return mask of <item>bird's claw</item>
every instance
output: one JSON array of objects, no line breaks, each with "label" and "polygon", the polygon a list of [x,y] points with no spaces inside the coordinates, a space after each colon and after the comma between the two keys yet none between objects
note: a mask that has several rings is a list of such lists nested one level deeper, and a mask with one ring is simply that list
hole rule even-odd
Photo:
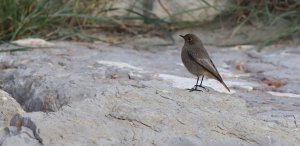
[{"label": "bird's claw", "polygon": [[[205,86],[198,85],[194,85],[194,87],[190,89],[186,89],[190,91],[190,92],[197,91],[203,92],[203,90],[202,89],[204,89],[205,91],[209,92],[209,89],[204,87]],[[197,90],[197,87],[203,88],[201,89],[199,89],[198,88]]]},{"label": "bird's claw", "polygon": [[209,91],[209,89],[201,85],[195,85],[194,88],[200,87],[201,88],[207,91],[208,93]]},{"label": "bird's claw", "polygon": [[190,88],[192,89],[185,89],[190,91],[188,92],[198,91],[203,92],[203,90],[194,88]]}]

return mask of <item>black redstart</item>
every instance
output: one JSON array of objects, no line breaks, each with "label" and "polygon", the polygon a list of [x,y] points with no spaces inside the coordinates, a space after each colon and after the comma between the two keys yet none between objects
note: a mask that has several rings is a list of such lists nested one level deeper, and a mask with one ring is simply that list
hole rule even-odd
[{"label": "black redstart", "polygon": [[[217,80],[230,92],[229,88],[226,85],[223,80],[214,64],[210,58],[200,39],[195,35],[193,34],[188,34],[184,35],[180,35],[185,41],[184,45],[182,49],[181,56],[183,63],[189,72],[197,76],[197,80],[196,85],[192,88],[187,90],[194,91],[201,91],[203,90],[198,90],[197,87],[202,87],[200,88],[206,89],[206,88],[202,86],[202,83],[204,75],[205,75],[210,78],[216,79]],[[199,77],[202,76],[201,82],[198,86]]]}]

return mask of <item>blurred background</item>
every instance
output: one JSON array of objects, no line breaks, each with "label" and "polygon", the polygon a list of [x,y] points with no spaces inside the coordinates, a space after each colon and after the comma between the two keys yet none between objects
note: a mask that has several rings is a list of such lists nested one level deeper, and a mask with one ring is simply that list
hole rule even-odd
[{"label": "blurred background", "polygon": [[41,38],[47,40],[67,40],[97,42],[107,43],[112,45],[122,43],[127,43],[131,38],[152,37],[156,37],[165,41],[156,41],[157,43],[166,44],[174,44],[178,38],[178,34],[192,31],[201,37],[205,44],[220,46],[229,46],[247,44],[252,44],[259,45],[261,48],[272,43],[279,43],[283,40],[294,40],[299,37],[300,27],[300,0],[187,0],[183,1],[167,0],[50,0],[0,0],[0,39],[2,43],[25,38]]}]

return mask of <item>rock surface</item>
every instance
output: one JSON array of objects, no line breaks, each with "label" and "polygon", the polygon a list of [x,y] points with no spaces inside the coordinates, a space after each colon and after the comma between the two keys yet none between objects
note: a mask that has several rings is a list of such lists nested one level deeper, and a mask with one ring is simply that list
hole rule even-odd
[{"label": "rock surface", "polygon": [[[32,120],[36,126],[37,133],[43,140],[44,145],[132,145],[257,145],[300,145],[300,137],[299,124],[300,116],[299,79],[298,74],[299,70],[296,65],[298,60],[293,58],[299,54],[300,47],[296,48],[273,51],[266,51],[259,53],[253,50],[241,50],[234,48],[219,48],[207,47],[209,52],[225,81],[232,91],[229,95],[218,82],[208,79],[204,79],[204,85],[209,87],[210,92],[188,92],[185,88],[191,88],[196,80],[186,70],[183,66],[180,59],[180,45],[153,48],[149,51],[145,50],[137,50],[100,45],[95,45],[94,49],[90,49],[83,43],[59,42],[52,42],[57,48],[20,52],[4,53],[0,54],[1,62],[1,70],[0,77],[2,89],[11,94],[26,111],[23,117]],[[2,136],[3,145],[20,145],[30,139],[30,145],[40,145],[32,130],[23,126],[24,132],[17,133],[17,136]],[[13,126],[1,125],[4,134]],[[284,54],[284,58],[277,54]],[[289,58],[294,61],[289,63]]]},{"label": "rock surface", "polygon": [[0,122],[3,122],[7,124],[10,120],[16,113],[23,114],[25,113],[23,109],[21,107],[19,103],[7,93],[5,91],[1,90],[0,91]]}]

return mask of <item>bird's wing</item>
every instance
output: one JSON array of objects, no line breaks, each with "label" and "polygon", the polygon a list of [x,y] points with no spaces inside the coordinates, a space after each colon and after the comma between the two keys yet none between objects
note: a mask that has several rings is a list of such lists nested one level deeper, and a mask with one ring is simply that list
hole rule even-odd
[{"label": "bird's wing", "polygon": [[191,61],[192,60],[202,67],[210,73],[217,79],[220,81],[222,81],[222,79],[215,66],[211,60],[212,59],[206,58],[201,58],[196,56],[200,56],[195,52],[191,51],[188,52],[190,59],[191,57]]},{"label": "bird's wing", "polygon": [[192,60],[202,67],[206,70],[213,76],[230,92],[230,90],[224,82],[217,69],[214,64],[210,58],[208,58],[208,56],[205,58],[200,58],[196,56],[200,56],[196,53],[198,52],[192,51],[188,51],[188,54],[191,60]]}]

